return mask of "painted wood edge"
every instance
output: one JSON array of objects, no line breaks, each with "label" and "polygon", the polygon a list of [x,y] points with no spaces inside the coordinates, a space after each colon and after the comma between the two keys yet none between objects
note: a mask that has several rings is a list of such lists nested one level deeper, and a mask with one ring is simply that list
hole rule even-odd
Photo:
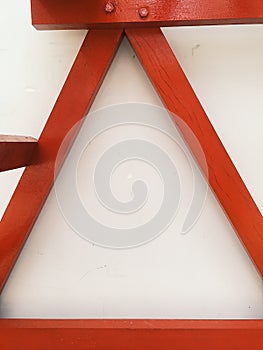
[{"label": "painted wood edge", "polygon": [[[136,0],[109,0],[112,6],[111,13],[105,10],[107,1],[103,0],[92,1],[80,0],[69,0],[66,2],[62,0],[31,0],[32,22],[37,29],[44,30],[85,29],[94,29],[140,27],[180,26],[213,25],[248,24],[263,24],[263,4],[261,0],[223,0],[219,1],[199,0],[161,0],[157,1],[153,0],[148,0],[141,4]],[[141,16],[141,12],[143,8],[145,16]]]},{"label": "painted wood edge", "polygon": [[23,167],[30,165],[33,153],[36,149],[38,142],[37,140],[31,137],[21,136],[4,135],[0,135],[0,172],[18,168]]},{"label": "painted wood edge", "polygon": [[0,320],[0,335],[1,343],[7,350],[18,349],[37,350],[52,349],[74,349],[78,350],[85,349],[92,349],[96,350],[105,349],[150,349],[179,350],[183,349],[210,350],[212,348],[216,350],[231,349],[247,350],[252,349],[262,349],[263,343],[263,321],[259,320]]}]

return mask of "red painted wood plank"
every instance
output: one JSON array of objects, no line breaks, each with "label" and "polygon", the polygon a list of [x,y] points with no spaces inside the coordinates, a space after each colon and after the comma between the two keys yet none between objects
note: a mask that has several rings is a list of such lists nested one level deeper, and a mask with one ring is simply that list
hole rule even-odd
[{"label": "red painted wood plank", "polygon": [[263,321],[255,320],[0,320],[0,338],[3,349],[38,350],[54,349],[59,350],[76,349],[103,350],[113,349],[117,350],[130,349],[183,350],[212,350],[234,349],[245,350],[263,350]]},{"label": "red painted wood plank", "polygon": [[32,165],[27,167],[19,183],[0,224],[0,291],[1,291],[8,276],[38,215],[53,184],[54,178],[54,167],[57,153],[64,138],[72,127],[85,116],[93,101],[122,38],[122,30],[105,30],[93,31],[89,31],[66,81],[59,96],[38,142],[38,149],[32,160]]},{"label": "red painted wood plank", "polygon": [[196,159],[201,162],[195,142],[184,127],[182,120],[187,123],[199,141],[203,149],[205,155],[209,173],[209,182],[212,188],[239,237],[243,243],[259,272],[263,277],[263,218],[261,214],[214,129],[193,90],[178,62],[167,42],[160,29],[151,28],[153,29],[130,29],[126,30],[126,34],[153,84],[167,109],[179,117],[174,119],[175,123],[177,124]]},{"label": "red painted wood plank", "polygon": [[34,151],[37,145],[37,140],[31,137],[17,136],[12,136],[0,135],[0,172],[25,166],[29,165]]},{"label": "red painted wood plank", "polygon": [[[235,24],[263,23],[263,4],[262,0],[188,0],[147,0],[143,1],[131,0],[109,0],[114,6],[114,10],[110,13],[106,13],[105,8],[106,0],[86,1],[88,0],[31,0],[32,14],[33,25],[38,29],[72,29],[121,27],[122,28],[135,25],[140,26],[171,26],[194,25]],[[141,17],[139,13],[141,8],[146,8],[149,14],[145,17]]]}]

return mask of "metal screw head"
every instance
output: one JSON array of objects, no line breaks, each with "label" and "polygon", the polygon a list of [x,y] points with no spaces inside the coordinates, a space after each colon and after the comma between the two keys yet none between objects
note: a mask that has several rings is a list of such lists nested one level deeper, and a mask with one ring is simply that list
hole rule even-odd
[{"label": "metal screw head", "polygon": [[105,12],[108,13],[112,13],[114,11],[115,7],[113,3],[109,1],[108,1],[105,6]]},{"label": "metal screw head", "polygon": [[148,16],[149,12],[147,8],[145,7],[143,7],[139,9],[139,13],[140,17],[144,18]]}]

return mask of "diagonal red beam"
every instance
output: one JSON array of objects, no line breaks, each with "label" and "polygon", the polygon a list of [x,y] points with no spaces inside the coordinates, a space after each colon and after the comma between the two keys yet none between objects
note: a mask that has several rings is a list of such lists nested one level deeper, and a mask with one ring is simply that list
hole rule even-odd
[{"label": "diagonal red beam", "polygon": [[245,248],[251,257],[261,276],[263,276],[263,218],[261,214],[214,129],[170,47],[160,29],[127,29],[126,33],[130,42],[133,47],[160,97],[167,109],[180,118],[174,117],[174,120],[183,135],[193,154],[199,162],[202,162],[194,141],[189,133],[185,130],[183,121],[187,123],[201,144],[206,160],[209,172],[208,176],[208,180],[212,188]]},{"label": "diagonal red beam", "polygon": [[28,320],[0,320],[0,335],[2,348],[10,350],[42,350],[51,349],[62,350],[79,349],[106,350],[110,349],[121,350],[125,349],[132,350],[138,349],[165,350],[180,350],[184,349],[207,350],[237,349],[242,350],[263,350],[263,322],[258,320],[86,320]]},{"label": "diagonal red beam", "polygon": [[27,167],[18,185],[0,224],[0,293],[20,252],[54,182],[54,169],[57,153],[63,140],[72,127],[84,117],[91,106],[94,99],[108,69],[117,50],[122,37],[122,30],[90,30],[86,37],[65,83],[52,111],[47,123],[40,137],[37,150],[32,159],[33,165]]},{"label": "diagonal red beam", "polygon": [[[38,29],[75,29],[115,27],[122,28],[132,26],[154,26],[158,27],[163,26],[200,25],[233,24],[248,24],[263,23],[263,4],[262,0],[157,0],[147,0],[143,1],[133,0],[107,0],[115,7],[111,7],[112,11],[107,13],[105,9],[106,0],[98,0],[94,1],[88,0],[31,0],[32,14],[32,21],[34,26]],[[146,8],[146,13],[144,9],[144,17],[140,15],[140,8]]]},{"label": "diagonal red beam", "polygon": [[26,166],[30,164],[33,153],[37,146],[37,140],[31,137],[17,136],[12,136],[0,135],[0,172]]}]

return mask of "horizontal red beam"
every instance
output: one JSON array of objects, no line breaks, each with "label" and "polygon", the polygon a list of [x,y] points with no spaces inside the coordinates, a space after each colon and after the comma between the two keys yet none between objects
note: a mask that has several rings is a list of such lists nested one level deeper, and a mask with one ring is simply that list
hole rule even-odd
[{"label": "horizontal red beam", "polygon": [[23,167],[29,165],[32,157],[33,152],[36,148],[37,144],[37,140],[31,137],[15,136],[8,136],[0,135],[0,172],[17,168]]},{"label": "horizontal red beam", "polygon": [[[94,1],[88,0],[31,0],[33,25],[38,29],[75,29],[115,27],[142,26],[172,26],[195,25],[239,24],[263,23],[263,0],[157,0],[146,0],[142,1],[134,0],[113,0],[109,1],[115,6],[110,8],[111,12],[106,13],[105,8],[106,0],[98,0]],[[146,8],[145,17],[140,16],[140,8]]]},{"label": "horizontal red beam", "polygon": [[257,320],[46,320],[22,319],[20,320],[0,320],[0,330],[1,348],[11,350],[44,350],[48,349],[65,350],[75,349],[104,350],[112,349],[117,350],[129,349],[138,350],[142,349],[161,350],[180,350],[184,349],[207,350],[237,349],[242,350],[263,350],[263,320]]}]

